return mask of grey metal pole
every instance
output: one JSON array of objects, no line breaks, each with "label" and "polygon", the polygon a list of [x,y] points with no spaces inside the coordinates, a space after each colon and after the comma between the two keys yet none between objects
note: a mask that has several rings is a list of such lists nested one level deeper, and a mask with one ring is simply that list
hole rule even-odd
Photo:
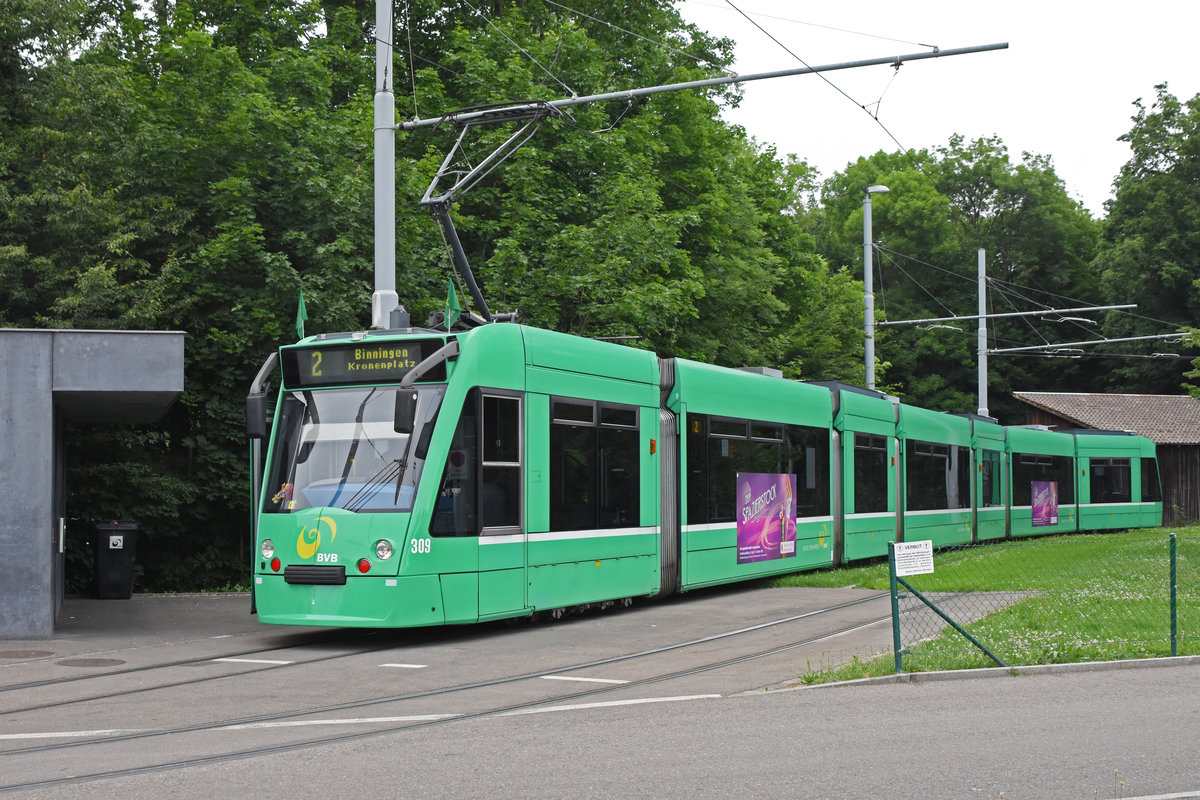
[{"label": "grey metal pole", "polygon": [[900,674],[903,670],[901,637],[898,600],[898,583],[895,550],[895,542],[888,542],[889,582],[893,637],[894,669],[895,674]]},{"label": "grey metal pole", "polygon": [[989,416],[988,405],[987,321],[986,312],[986,260],[984,248],[978,248],[978,311],[979,315],[978,334],[978,355],[977,359],[978,377],[978,415],[983,416]]},{"label": "grey metal pole", "polygon": [[872,246],[872,207],[871,194],[886,193],[890,190],[883,185],[873,185],[867,187],[864,193],[863,209],[864,291],[865,378],[865,386],[869,389],[875,389],[875,343],[874,332],[875,326],[874,313]]},{"label": "grey metal pole", "polygon": [[1170,576],[1170,585],[1169,589],[1170,599],[1170,647],[1171,657],[1178,656],[1177,585],[1177,540],[1176,533],[1171,532],[1169,542]]},{"label": "grey metal pole", "polygon": [[390,325],[390,312],[399,305],[395,272],[395,102],[393,91],[392,42],[394,30],[391,3],[386,0],[376,0],[376,89],[374,100],[374,267],[375,288],[372,298],[372,329],[385,329]]}]

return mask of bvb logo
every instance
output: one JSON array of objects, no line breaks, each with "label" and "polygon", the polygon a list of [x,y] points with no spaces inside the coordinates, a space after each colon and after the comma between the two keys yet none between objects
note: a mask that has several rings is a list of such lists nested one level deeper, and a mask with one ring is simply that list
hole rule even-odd
[{"label": "bvb logo", "polygon": [[316,554],[321,542],[321,531],[320,526],[322,522],[326,523],[329,529],[331,542],[336,538],[337,524],[332,518],[322,516],[315,519],[312,527],[303,529],[298,537],[296,547],[297,553],[301,559],[310,559]]}]

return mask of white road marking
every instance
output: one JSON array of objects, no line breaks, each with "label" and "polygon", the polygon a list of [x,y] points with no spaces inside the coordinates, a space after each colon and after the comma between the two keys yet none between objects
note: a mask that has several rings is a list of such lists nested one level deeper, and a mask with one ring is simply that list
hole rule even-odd
[{"label": "white road marking", "polygon": [[496,716],[511,716],[537,714],[565,711],[582,710],[657,703],[678,702],[707,699],[719,699],[723,696],[717,694],[698,695],[651,698],[602,702],[524,709],[497,714]]},{"label": "white road marking", "polygon": [[15,734],[0,734],[0,740],[23,740],[36,739],[104,737],[146,732],[142,729],[107,729],[106,730],[72,731]]},{"label": "white road marking", "polygon": [[427,668],[427,665],[421,664],[388,663],[378,665],[381,667],[411,669],[420,669]]},{"label": "white road marking", "polygon": [[625,684],[629,682],[625,680],[578,677],[559,675],[540,676],[544,679],[552,680],[573,681],[598,683],[609,684]]},{"label": "white road marking", "polygon": [[[427,722],[462,717],[464,714],[432,714],[384,717],[310,720],[287,720],[240,724],[217,727],[212,729],[225,731],[275,728],[342,725],[381,724],[403,722]],[[521,709],[497,714],[493,716],[516,716],[658,703],[679,702],[722,698],[719,694],[694,695],[636,699]],[[14,734],[0,734],[0,740],[18,740],[64,738],[94,738],[155,732],[155,729],[107,729],[103,730],[68,731]],[[1183,794],[1131,799],[1136,800],[1173,800],[1187,798],[1200,798],[1200,794],[1185,793]]]},{"label": "white road marking", "polygon": [[432,714],[389,717],[360,718],[318,720],[296,720],[254,723],[224,726],[215,730],[241,730],[292,727],[318,726],[323,725],[343,725],[433,721],[457,717],[461,714]]}]

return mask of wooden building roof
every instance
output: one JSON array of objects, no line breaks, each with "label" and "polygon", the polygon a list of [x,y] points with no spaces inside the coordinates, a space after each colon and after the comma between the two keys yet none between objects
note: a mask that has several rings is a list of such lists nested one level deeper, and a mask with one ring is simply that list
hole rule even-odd
[{"label": "wooden building roof", "polygon": [[1014,392],[1013,396],[1030,407],[1029,422],[1063,428],[1089,428],[1105,430],[1127,430],[1146,437],[1161,445],[1200,445],[1200,401],[1188,395],[1154,395],[1024,392]]}]

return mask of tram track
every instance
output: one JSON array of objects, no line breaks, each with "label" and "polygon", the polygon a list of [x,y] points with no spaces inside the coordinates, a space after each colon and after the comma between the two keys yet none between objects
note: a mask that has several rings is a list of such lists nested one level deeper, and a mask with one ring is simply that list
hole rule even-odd
[{"label": "tram track", "polygon": [[[284,670],[396,649],[397,644],[393,641],[384,646],[358,649],[281,664],[253,666],[234,672],[201,676],[177,681],[45,702],[0,711],[0,718],[31,712],[62,708],[97,701],[127,697],[166,689],[179,688],[273,671]],[[272,648],[263,648],[206,656],[87,675],[65,677],[0,687],[0,694],[18,690],[31,690],[88,680],[95,680],[209,663],[217,659],[244,658],[284,652],[288,650],[327,644],[349,637],[345,631],[335,631],[311,641]],[[696,640],[667,646],[663,650],[689,646],[758,630],[853,606],[867,600],[858,600],[767,622],[758,625],[714,635],[711,639]],[[403,646],[418,646],[446,640],[460,634],[460,629],[446,628],[440,634],[406,642]],[[552,671],[563,671],[604,665],[651,653],[635,653],[592,664],[577,665]],[[368,704],[390,702],[396,698],[380,698],[366,701]],[[320,709],[313,711],[300,711],[295,714],[320,713]],[[473,684],[464,688],[481,688]]]},{"label": "tram track", "polygon": [[[314,664],[380,652],[392,647],[362,649],[312,658],[287,664],[278,664],[251,666],[236,672],[202,676],[178,681],[157,684],[153,686],[141,687],[31,705],[0,711],[0,717],[23,713],[60,708],[91,702],[126,697],[166,689],[185,687],[284,668]],[[167,665],[151,665],[108,675],[119,675],[190,666],[226,659],[279,652],[275,650],[253,651],[226,656],[206,657],[177,662]],[[52,685],[58,682],[48,682]]]},{"label": "tram track", "polygon": [[[316,634],[316,640],[270,648],[261,648],[223,653],[218,656],[204,656],[173,661],[84,674],[58,677],[16,684],[0,685],[0,694],[16,691],[35,689],[138,673],[183,666],[190,666],[208,661],[215,657],[228,658],[242,658],[301,647],[327,644],[350,636],[345,630],[333,630]],[[19,662],[25,664],[53,661],[51,657]],[[8,664],[4,666],[13,666],[16,664]]]},{"label": "tram track", "polygon": [[[476,711],[413,720],[355,732],[308,738],[298,741],[266,745],[104,771],[4,785],[0,785],[0,793],[40,789],[170,771],[358,741],[480,719],[529,713],[552,706],[591,700],[609,694],[690,677],[777,655],[890,621],[890,614],[840,627],[812,637],[612,685],[602,685],[533,700],[493,706]],[[0,759],[52,751],[176,736],[184,734],[262,726],[266,723],[489,688],[655,656],[814,617],[876,600],[868,597],[719,634],[580,663],[487,680],[408,693],[235,719],[22,748],[0,752]]]},{"label": "tram track", "polygon": [[[346,628],[330,628],[323,631],[295,634],[299,637],[311,637],[301,642],[280,645],[273,648],[255,648],[251,650],[240,650],[158,663],[147,664],[137,667],[128,667],[78,675],[63,675],[42,680],[27,681],[22,684],[8,684],[0,687],[0,694],[68,684],[92,680],[100,680],[117,676],[142,673],[157,669],[168,669],[176,667],[191,667],[219,658],[244,658],[297,649],[332,644],[351,638],[366,636],[376,636],[377,632],[366,633]],[[5,664],[6,668],[23,664],[54,661],[49,657],[34,660]],[[93,652],[88,655],[99,655]]]},{"label": "tram track", "polygon": [[[539,678],[617,664],[716,642],[786,624],[806,620],[878,600],[878,596],[869,596],[724,632],[608,657],[519,674],[394,695],[390,695],[345,702],[159,730],[142,731],[73,741],[51,743],[0,752],[1,757],[82,747],[103,743],[107,744],[293,719],[299,717],[332,713],[495,687]],[[188,684],[221,679],[232,679],[247,675],[298,667],[363,653],[345,653],[317,659],[196,679]],[[730,664],[768,656],[845,634],[865,626],[858,624],[820,637],[810,638],[732,660]],[[174,688],[176,684],[144,687],[126,692],[64,701],[61,705],[70,705],[116,696],[154,691],[161,688]],[[874,625],[889,619],[891,615],[872,620],[865,625]],[[4,713],[8,715],[19,713],[19,709]],[[610,688],[631,686],[633,682]],[[39,708],[23,709],[30,712]]]},{"label": "tram track", "polygon": [[[97,694],[4,710],[0,710],[0,717],[35,711],[59,708],[96,701],[130,696],[164,689],[185,687],[269,671],[316,664],[396,649],[396,642],[391,642],[384,646],[358,649],[295,661],[291,663],[253,666],[234,672],[196,677],[178,681]],[[41,689],[83,681],[95,680],[198,665],[229,659],[248,659],[254,656],[285,653],[289,650],[329,644],[349,637],[345,631],[335,631],[317,641],[267,648],[262,648],[210,655],[168,662],[77,676],[71,676],[0,687],[0,694],[12,691]],[[438,642],[450,637],[449,633],[405,642],[405,646],[418,646]]]}]

